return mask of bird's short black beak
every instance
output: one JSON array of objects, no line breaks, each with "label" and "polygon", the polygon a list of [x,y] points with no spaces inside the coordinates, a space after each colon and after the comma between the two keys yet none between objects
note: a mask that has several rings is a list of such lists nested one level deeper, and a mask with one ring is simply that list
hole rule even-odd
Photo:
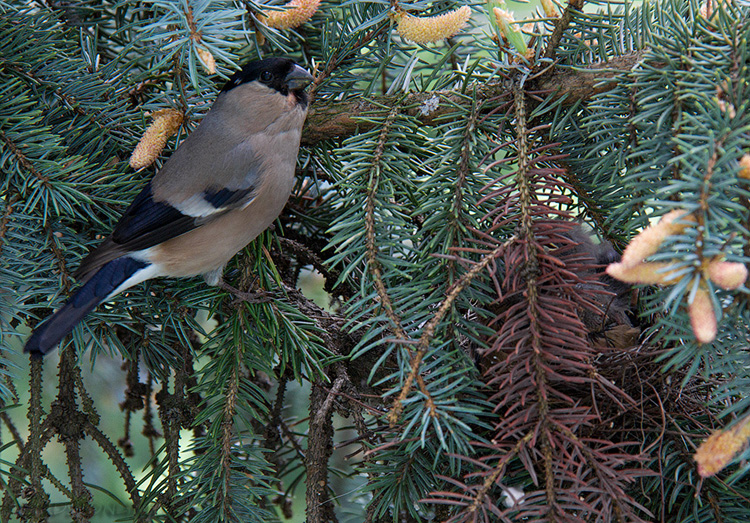
[{"label": "bird's short black beak", "polygon": [[306,70],[298,65],[295,64],[292,69],[287,75],[284,81],[290,90],[295,91],[303,89],[313,81],[313,76]]}]

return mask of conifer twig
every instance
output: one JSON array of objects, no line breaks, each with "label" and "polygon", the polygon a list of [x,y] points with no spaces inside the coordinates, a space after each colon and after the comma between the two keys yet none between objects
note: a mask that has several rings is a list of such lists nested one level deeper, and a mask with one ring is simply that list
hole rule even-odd
[{"label": "conifer twig", "polygon": [[[319,99],[311,107],[303,132],[302,145],[312,146],[322,141],[337,137],[342,138],[374,128],[376,123],[359,118],[366,114],[381,110],[383,106],[392,107],[402,98],[403,113],[417,118],[421,125],[433,125],[445,123],[445,116],[454,112],[457,118],[465,118],[465,112],[455,109],[474,103],[470,98],[450,90],[411,93],[405,97],[398,95],[386,95],[365,99],[359,97],[342,100],[334,99]],[[550,92],[552,99],[564,98],[563,103],[569,105],[585,100],[596,94],[610,90],[617,85],[615,78],[618,74],[630,71],[643,59],[644,51],[634,51],[606,61],[575,69],[553,68],[535,78],[529,89]],[[478,85],[472,91],[477,104],[496,99],[508,92],[507,80],[498,80]],[[420,111],[426,101],[435,97],[441,102],[433,111]],[[491,110],[491,104],[486,104],[485,111]],[[661,64],[649,64],[657,68]]]},{"label": "conifer twig", "polygon": [[399,107],[394,107],[390,112],[383,125],[373,156],[365,208],[365,219],[366,241],[368,268],[374,279],[375,286],[381,305],[384,309],[386,315],[390,320],[396,336],[402,340],[408,340],[408,336],[401,326],[401,321],[395,313],[394,308],[382,278],[382,271],[377,256],[377,248],[375,234],[374,214],[376,207],[376,195],[381,166],[381,160],[390,128],[399,112]]},{"label": "conifer twig", "polygon": [[477,276],[496,258],[501,255],[506,248],[515,241],[515,236],[488,253],[468,271],[464,273],[448,292],[445,298],[431,319],[425,326],[416,347],[416,352],[411,361],[411,370],[405,381],[400,393],[388,415],[389,422],[392,426],[396,424],[403,408],[403,403],[410,391],[414,381],[417,377],[421,363],[437,330],[437,326],[450,309],[452,304],[471,281]]}]

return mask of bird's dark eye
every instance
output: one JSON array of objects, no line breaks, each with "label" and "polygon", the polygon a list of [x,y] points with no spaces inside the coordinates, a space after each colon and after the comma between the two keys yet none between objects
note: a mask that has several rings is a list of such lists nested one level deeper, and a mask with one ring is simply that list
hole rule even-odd
[{"label": "bird's dark eye", "polygon": [[271,72],[269,71],[263,71],[260,76],[260,80],[264,83],[266,83],[270,82],[273,76]]}]

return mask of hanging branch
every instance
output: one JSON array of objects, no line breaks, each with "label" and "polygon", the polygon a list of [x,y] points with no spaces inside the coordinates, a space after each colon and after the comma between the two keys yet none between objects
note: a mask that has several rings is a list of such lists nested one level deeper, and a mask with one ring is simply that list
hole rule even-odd
[{"label": "hanging branch", "polygon": [[[313,383],[310,395],[310,426],[308,436],[308,445],[305,455],[304,463],[307,476],[306,503],[306,510],[307,520],[324,523],[337,522],[329,494],[330,490],[328,479],[329,470],[328,465],[330,457],[333,451],[333,433],[332,414],[328,400],[330,396],[320,383]],[[338,376],[334,383],[334,389],[342,387],[346,379],[342,376]]]},{"label": "hanging branch", "polygon": [[541,451],[544,462],[545,489],[549,506],[548,516],[552,517],[554,508],[557,503],[556,489],[553,472],[553,455],[548,432],[551,428],[547,390],[549,386],[546,374],[547,370],[542,356],[545,352],[542,339],[544,329],[541,323],[541,314],[538,302],[538,284],[537,279],[540,275],[537,247],[537,242],[534,236],[532,220],[532,189],[529,177],[530,164],[529,151],[529,140],[526,117],[525,92],[521,80],[514,83],[514,113],[516,126],[517,170],[515,175],[519,196],[520,229],[519,234],[524,247],[525,265],[523,272],[526,282],[526,299],[528,307],[527,319],[529,323],[527,330],[529,338],[528,345],[524,350],[533,351],[532,359],[536,385],[540,389],[537,395],[539,423],[541,442]]},{"label": "hanging branch", "polygon": [[502,255],[505,249],[514,242],[516,238],[512,238],[487,254],[468,271],[464,273],[449,291],[433,316],[424,328],[423,333],[416,346],[416,351],[410,362],[410,370],[399,395],[390,411],[388,416],[389,422],[392,426],[396,424],[403,408],[403,402],[408,395],[415,379],[419,377],[420,365],[437,331],[437,327],[449,310],[454,301],[459,297],[460,293],[498,257]]},{"label": "hanging branch", "polygon": [[376,207],[376,194],[381,167],[381,160],[391,126],[399,112],[398,106],[391,110],[382,127],[375,150],[373,154],[372,165],[370,170],[365,209],[365,222],[368,268],[373,277],[375,286],[382,306],[392,325],[391,327],[394,331],[398,339],[407,341],[408,337],[401,326],[401,320],[395,314],[393,305],[383,281],[381,267],[377,257],[377,248],[375,234],[374,214]]}]

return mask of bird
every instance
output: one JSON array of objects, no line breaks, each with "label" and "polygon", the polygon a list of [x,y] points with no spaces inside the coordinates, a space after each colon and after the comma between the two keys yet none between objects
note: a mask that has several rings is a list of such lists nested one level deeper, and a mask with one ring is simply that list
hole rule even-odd
[{"label": "bird", "polygon": [[630,306],[632,286],[612,278],[604,272],[608,264],[619,262],[621,257],[609,241],[605,240],[595,244],[592,237],[579,223],[575,223],[572,228],[566,230],[561,234],[568,239],[572,248],[572,258],[576,258],[579,274],[587,279],[593,279],[592,283],[581,283],[576,287],[589,290],[602,309],[597,312],[582,308],[579,312],[582,321],[590,334],[597,334],[614,326],[621,325],[632,327],[630,317],[633,313]]},{"label": "bird", "polygon": [[275,57],[249,62],[231,76],[198,126],[182,143],[126,209],[108,237],[83,260],[74,276],[83,283],[63,306],[36,327],[25,345],[24,352],[39,358],[50,352],[92,310],[125,290],[146,280],[161,277],[190,277],[202,275],[209,285],[221,285],[224,265],[270,225],[280,214],[291,193],[302,130],[308,108],[308,96],[304,89],[314,80],[310,73],[290,59]]}]

